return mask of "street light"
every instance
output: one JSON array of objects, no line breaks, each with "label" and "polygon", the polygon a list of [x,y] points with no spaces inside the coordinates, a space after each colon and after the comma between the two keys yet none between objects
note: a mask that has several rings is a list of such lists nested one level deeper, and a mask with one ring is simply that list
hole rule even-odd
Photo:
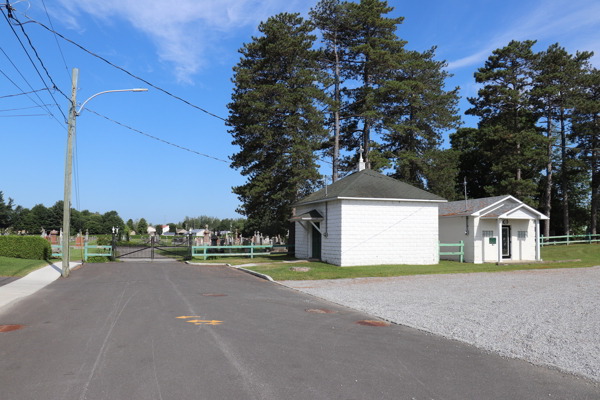
[{"label": "street light", "polygon": [[76,116],[80,116],[82,111],[85,106],[85,104],[93,98],[102,94],[108,93],[121,92],[145,92],[149,90],[146,88],[134,88],[132,89],[125,89],[113,90],[103,91],[96,94],[90,97],[81,105],[80,109],[76,112]]},{"label": "street light", "polygon": [[132,91],[130,92],[144,92],[148,90],[140,88],[103,91],[96,94],[87,99],[81,106],[78,112],[76,108],[76,94],[79,69],[73,67],[72,74],[72,93],[71,106],[69,111],[68,130],[68,141],[67,158],[65,162],[64,206],[63,209],[63,232],[66,238],[63,242],[62,255],[63,259],[62,266],[62,276],[67,277],[69,273],[69,263],[70,253],[69,248],[70,226],[70,205],[72,177],[72,138],[75,132],[76,121],[76,117],[80,115],[86,103],[93,98],[105,93]]}]

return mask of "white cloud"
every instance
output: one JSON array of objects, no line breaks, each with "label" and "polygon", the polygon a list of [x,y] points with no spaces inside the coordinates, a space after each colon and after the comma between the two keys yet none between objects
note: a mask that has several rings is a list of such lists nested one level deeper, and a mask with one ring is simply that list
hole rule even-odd
[{"label": "white cloud", "polygon": [[[505,31],[489,40],[486,45],[470,55],[448,63],[449,70],[483,63],[495,49],[507,45],[510,40],[524,40],[531,39],[538,40],[564,38],[574,49],[567,49],[571,52],[578,50],[593,50],[593,48],[583,46],[588,39],[589,34],[595,35],[600,25],[600,3],[594,0],[585,2],[578,2],[576,6],[573,1],[565,0],[540,1],[538,8],[516,20],[514,24]],[[515,10],[516,14],[522,10]]]},{"label": "white cloud", "polygon": [[191,83],[191,76],[199,70],[207,61],[207,51],[217,47],[220,39],[229,36],[237,29],[250,26],[255,26],[261,21],[276,13],[296,8],[302,10],[305,6],[298,7],[297,0],[293,0],[283,3],[273,0],[182,0],[175,2],[152,0],[58,0],[68,13],[66,27],[82,30],[81,26],[77,25],[76,17],[82,13],[88,14],[106,24],[112,24],[122,20],[129,22],[132,26],[149,36],[156,45],[160,60],[173,63],[177,80]]}]

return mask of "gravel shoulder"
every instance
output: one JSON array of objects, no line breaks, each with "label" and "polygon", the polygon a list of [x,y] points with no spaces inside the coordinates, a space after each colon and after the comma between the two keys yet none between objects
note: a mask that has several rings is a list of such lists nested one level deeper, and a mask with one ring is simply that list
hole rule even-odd
[{"label": "gravel shoulder", "polygon": [[375,315],[393,322],[472,344],[484,350],[495,352],[503,356],[523,359],[538,365],[545,365],[600,381],[600,266],[588,268],[518,271],[506,272],[409,276],[385,278],[368,278],[310,281],[284,281],[285,285],[340,304]]}]

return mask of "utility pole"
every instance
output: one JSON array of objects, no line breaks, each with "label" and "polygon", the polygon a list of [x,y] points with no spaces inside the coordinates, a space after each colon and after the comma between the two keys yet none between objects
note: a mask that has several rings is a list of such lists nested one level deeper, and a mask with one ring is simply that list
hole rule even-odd
[{"label": "utility pole", "polygon": [[76,117],[77,113],[76,106],[76,95],[79,70],[73,67],[72,74],[72,96],[68,122],[68,132],[67,157],[65,163],[64,198],[63,221],[63,232],[62,255],[63,260],[62,265],[62,277],[67,277],[69,274],[69,267],[70,253],[69,249],[70,227],[71,196],[72,174],[72,140],[76,127]]}]

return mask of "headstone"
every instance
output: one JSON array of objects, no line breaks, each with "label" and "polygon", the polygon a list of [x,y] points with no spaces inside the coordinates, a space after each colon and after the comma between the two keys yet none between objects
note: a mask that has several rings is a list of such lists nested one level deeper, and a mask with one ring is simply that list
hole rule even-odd
[{"label": "headstone", "polygon": [[210,245],[211,241],[210,233],[211,233],[208,229],[208,225],[205,225],[204,236],[204,242],[206,245]]},{"label": "headstone", "polygon": [[86,229],[85,237],[85,241],[88,242],[89,240],[89,231],[90,230]]}]

